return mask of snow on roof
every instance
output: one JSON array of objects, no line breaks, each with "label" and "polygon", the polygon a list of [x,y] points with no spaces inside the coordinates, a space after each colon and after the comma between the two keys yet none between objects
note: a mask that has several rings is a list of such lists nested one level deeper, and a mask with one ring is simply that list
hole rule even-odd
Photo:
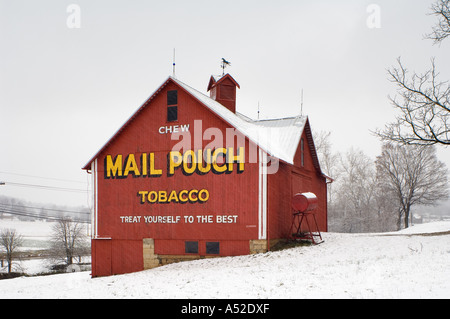
[{"label": "snow on roof", "polygon": [[194,97],[225,121],[234,127],[258,145],[270,155],[290,164],[293,164],[295,154],[308,117],[297,117],[278,119],[255,121],[240,115],[236,115],[221,104],[213,99],[182,82],[174,78],[171,79],[183,88]]},{"label": "snow on roof", "polygon": [[240,86],[236,81],[229,73],[222,75],[212,75],[210,79],[210,81],[208,85],[207,91],[210,91],[213,87],[217,85],[222,81],[226,79],[230,79],[236,86],[238,88],[240,88]]},{"label": "snow on roof", "polygon": [[212,75],[213,79],[217,82],[224,76],[222,75]]}]

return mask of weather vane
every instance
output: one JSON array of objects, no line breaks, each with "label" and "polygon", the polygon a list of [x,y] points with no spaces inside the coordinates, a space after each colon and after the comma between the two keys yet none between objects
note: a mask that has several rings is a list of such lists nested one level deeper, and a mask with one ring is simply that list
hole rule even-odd
[{"label": "weather vane", "polygon": [[223,58],[222,57],[221,67],[223,70],[223,74],[221,75],[224,75],[225,69],[226,67],[231,66],[231,62],[228,61]]}]

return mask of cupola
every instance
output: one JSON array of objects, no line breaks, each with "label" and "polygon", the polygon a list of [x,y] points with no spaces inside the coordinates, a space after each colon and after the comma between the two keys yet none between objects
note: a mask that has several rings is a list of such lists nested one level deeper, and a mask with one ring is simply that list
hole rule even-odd
[{"label": "cupola", "polygon": [[211,92],[210,93],[210,97],[224,106],[232,112],[236,114],[236,88],[240,88],[240,86],[230,74],[227,74],[222,76],[211,76],[208,87],[207,91]]}]

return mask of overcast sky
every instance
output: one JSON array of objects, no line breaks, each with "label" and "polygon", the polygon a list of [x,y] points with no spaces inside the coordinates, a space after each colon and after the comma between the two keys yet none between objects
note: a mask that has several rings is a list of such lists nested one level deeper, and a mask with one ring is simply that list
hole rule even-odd
[{"label": "overcast sky", "polygon": [[[0,0],[0,181],[74,189],[86,189],[87,174],[80,169],[127,119],[172,73],[173,48],[176,48],[176,74],[178,79],[205,93],[210,75],[221,73],[220,62],[222,56],[233,63],[227,71],[239,82],[241,89],[238,94],[237,111],[256,119],[258,102],[262,118],[295,116],[300,113],[301,90],[304,89],[304,114],[309,115],[312,129],[330,131],[334,149],[345,152],[351,147],[361,149],[374,159],[380,153],[381,143],[370,132],[393,120],[395,112],[387,97],[396,93],[388,79],[386,70],[395,64],[399,56],[411,71],[424,72],[430,65],[430,58],[434,56],[443,80],[450,79],[450,40],[437,47],[423,37],[436,22],[436,18],[428,15],[432,0],[365,1],[361,0],[332,1],[294,0],[162,1]],[[32,201],[74,205],[88,205],[87,194],[68,191],[1,185],[0,193]],[[438,157],[450,167],[450,150],[440,147]],[[80,11],[78,21],[76,14],[70,4],[76,4]]]}]

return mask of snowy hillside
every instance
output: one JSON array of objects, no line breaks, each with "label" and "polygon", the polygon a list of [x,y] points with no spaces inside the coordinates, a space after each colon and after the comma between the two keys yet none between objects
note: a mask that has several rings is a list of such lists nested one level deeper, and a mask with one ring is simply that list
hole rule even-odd
[{"label": "snowy hillside", "polygon": [[28,278],[19,278],[0,281],[0,298],[184,298],[204,299],[227,298],[269,298],[273,299],[310,298],[450,298],[450,221],[420,225],[398,233],[382,234],[340,234],[330,233],[324,234],[325,243],[317,246],[301,247],[259,255],[201,260],[170,265],[138,273],[104,278],[91,279],[87,272]]}]

